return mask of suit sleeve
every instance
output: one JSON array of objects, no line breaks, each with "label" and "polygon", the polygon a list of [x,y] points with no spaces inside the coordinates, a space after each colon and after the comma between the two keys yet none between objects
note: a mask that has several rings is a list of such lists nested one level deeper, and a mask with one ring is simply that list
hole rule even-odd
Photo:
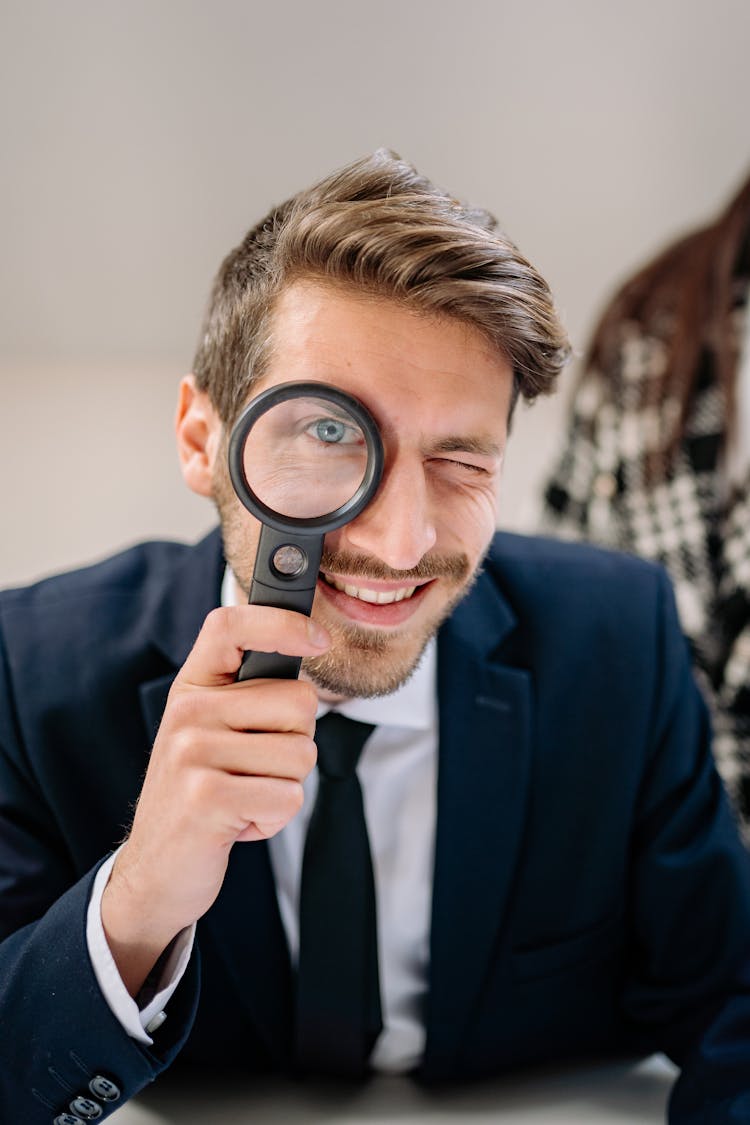
[{"label": "suit sleeve", "polygon": [[656,659],[661,679],[650,726],[652,733],[649,761],[639,797],[630,887],[636,964],[624,992],[625,1014],[639,1029],[643,1045],[664,1049],[682,1069],[670,1100],[669,1119],[672,1125],[732,1125],[750,1122],[750,856],[740,842],[737,825],[713,762],[709,720],[704,702],[693,683],[687,646],[680,632],[673,597],[666,576],[661,575],[661,604]]},{"label": "suit sleeve", "polygon": [[168,1019],[155,1035],[153,1047],[140,1046],[129,1037],[110,1010],[97,983],[89,957],[86,939],[87,908],[97,868],[78,878],[49,806],[28,764],[22,743],[4,654],[0,644],[0,1028],[0,1121],[23,1121],[25,1125],[50,1125],[59,1114],[71,1113],[71,1103],[82,1096],[102,1108],[101,1121],[152,1080],[172,1061],[188,1036],[197,1004],[199,969],[196,953],[170,1005]]}]

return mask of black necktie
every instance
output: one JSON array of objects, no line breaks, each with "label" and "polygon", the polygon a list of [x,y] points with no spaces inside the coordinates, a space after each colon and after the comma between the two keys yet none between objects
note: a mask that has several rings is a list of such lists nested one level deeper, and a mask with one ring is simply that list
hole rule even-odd
[{"label": "black necktie", "polygon": [[318,749],[319,790],[308,828],[303,859],[300,899],[300,946],[297,986],[296,1055],[298,1065],[308,1073],[357,1076],[366,1073],[369,1055],[382,1026],[378,972],[375,897],[371,858],[360,786],[355,770],[363,745],[374,727],[331,711],[318,722],[315,737]]}]

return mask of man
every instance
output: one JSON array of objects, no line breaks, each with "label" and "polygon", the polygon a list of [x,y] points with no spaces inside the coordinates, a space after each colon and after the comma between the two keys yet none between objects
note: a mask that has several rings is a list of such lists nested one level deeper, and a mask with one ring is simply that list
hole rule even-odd
[{"label": "man", "polygon": [[[588,548],[495,535],[497,487],[513,402],[552,389],[568,351],[546,284],[483,213],[470,212],[386,152],[346,168],[271,213],[224,262],[215,284],[193,374],[181,383],[176,435],[186,483],[218,504],[222,532],[196,547],[149,543],[94,568],[6,594],[0,610],[2,653],[0,886],[2,890],[0,1105],[30,1124],[101,1119],[177,1058],[243,1072],[342,1071],[341,1040],[360,1041],[365,1013],[351,1006],[351,1027],[320,1045],[337,998],[335,978],[311,1014],[307,1003],[314,932],[327,910],[307,912],[305,832],[316,793],[332,790],[322,759],[325,711],[373,725],[358,765],[376,888],[379,1002],[361,1068],[414,1072],[425,1081],[491,1075],[525,1063],[586,1054],[665,1050],[684,1067],[671,1103],[674,1122],[750,1121],[750,868],[710,757],[708,724],[661,570]],[[282,609],[246,605],[259,529],[228,485],[227,433],[246,402],[260,390],[298,380],[331,383],[360,399],[378,422],[386,452],[382,485],[362,515],[326,537],[311,619]],[[235,682],[244,650],[303,657],[302,679]]]}]

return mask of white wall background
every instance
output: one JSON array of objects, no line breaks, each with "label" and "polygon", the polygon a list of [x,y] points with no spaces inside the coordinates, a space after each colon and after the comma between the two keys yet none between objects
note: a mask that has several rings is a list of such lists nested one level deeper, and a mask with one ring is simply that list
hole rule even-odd
[{"label": "white wall background", "polygon": [[[170,431],[178,378],[188,369],[211,277],[224,254],[269,206],[334,168],[382,144],[394,148],[455,194],[489,208],[551,281],[576,347],[582,348],[597,311],[615,282],[669,237],[710,215],[737,186],[750,165],[750,4],[745,0],[399,0],[254,3],[246,0],[4,0],[0,9],[0,451],[0,584],[16,583],[102,555],[144,536],[195,537],[213,522],[211,507],[188,494],[180,481]],[[520,415],[509,455],[502,520],[506,526],[531,526],[535,496],[563,431],[563,397]]]}]

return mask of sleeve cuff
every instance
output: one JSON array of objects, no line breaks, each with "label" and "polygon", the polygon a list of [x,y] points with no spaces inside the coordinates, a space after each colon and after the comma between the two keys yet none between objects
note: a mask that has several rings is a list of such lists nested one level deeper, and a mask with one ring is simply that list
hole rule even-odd
[{"label": "sleeve cuff", "polygon": [[191,955],[195,936],[195,925],[187,928],[177,935],[160,961],[158,979],[150,985],[148,1002],[142,1009],[129,994],[123,983],[107,942],[101,918],[101,900],[117,855],[116,851],[102,865],[96,875],[88,908],[86,933],[88,949],[95,977],[109,1007],[129,1036],[143,1045],[152,1046],[153,1041],[148,1032],[155,1032],[166,1018],[165,1008],[183,976]]}]

